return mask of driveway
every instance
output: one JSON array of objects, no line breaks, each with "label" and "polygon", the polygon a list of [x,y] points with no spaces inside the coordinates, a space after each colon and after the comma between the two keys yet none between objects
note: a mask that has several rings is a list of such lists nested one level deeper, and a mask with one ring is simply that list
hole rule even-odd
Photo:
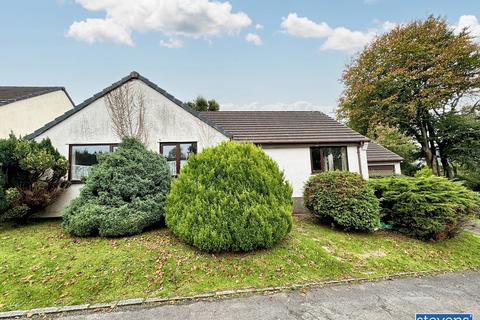
[{"label": "driveway", "polygon": [[169,305],[118,309],[107,313],[72,315],[61,319],[67,320],[85,319],[89,320],[158,319],[194,319],[198,320],[207,319],[237,319],[241,320],[258,319],[266,320],[271,319],[300,319],[304,320],[317,319],[396,319],[414,319],[415,313],[442,312],[458,313],[463,312],[473,313],[475,318],[480,317],[480,272],[466,272],[464,273],[454,273],[437,276],[366,283],[307,290],[298,292],[278,293],[266,296],[255,296],[227,299],[210,302],[205,301],[179,305]]}]

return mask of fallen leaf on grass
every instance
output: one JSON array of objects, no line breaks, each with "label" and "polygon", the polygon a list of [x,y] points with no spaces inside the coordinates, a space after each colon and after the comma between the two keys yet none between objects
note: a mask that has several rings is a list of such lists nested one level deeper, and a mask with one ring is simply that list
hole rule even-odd
[{"label": "fallen leaf on grass", "polygon": [[33,276],[34,275],[30,275],[28,276],[27,276],[23,278],[22,277],[22,282],[27,283],[25,282],[30,282],[30,281]]}]

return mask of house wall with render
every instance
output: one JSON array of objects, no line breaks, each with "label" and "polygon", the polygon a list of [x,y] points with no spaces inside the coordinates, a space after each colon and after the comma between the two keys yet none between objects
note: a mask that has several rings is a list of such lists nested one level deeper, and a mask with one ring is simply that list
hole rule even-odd
[{"label": "house wall with render", "polygon": [[[207,147],[215,145],[230,138],[182,108],[140,80],[133,80],[130,82],[135,90],[140,90],[145,95],[146,109],[147,147],[153,151],[159,152],[160,142],[197,142],[198,152]],[[105,103],[104,98],[100,98],[83,109],[57,124],[35,138],[38,142],[44,138],[50,138],[54,147],[65,157],[69,159],[69,144],[88,144],[119,143],[120,140],[112,128],[112,122]],[[79,194],[82,184],[73,184],[57,201],[39,215],[46,217],[54,217],[61,216],[66,205]]]},{"label": "house wall with render", "polygon": [[24,136],[30,134],[40,127],[44,125],[60,115],[73,108],[73,105],[71,101],[63,90],[59,90],[53,92],[47,93],[0,106],[0,138],[7,138],[12,131],[17,136]]},{"label": "house wall with render", "polygon": [[[312,174],[310,147],[309,145],[299,146],[288,146],[266,145],[262,147],[268,155],[277,162],[281,170],[283,170],[286,178],[291,184],[293,189],[294,207],[294,212],[304,212],[302,197],[305,182],[309,179]],[[347,150],[347,156],[348,170],[362,175],[364,179],[368,179],[368,168],[366,158],[366,146],[359,144],[339,144],[338,146],[346,146]]]}]

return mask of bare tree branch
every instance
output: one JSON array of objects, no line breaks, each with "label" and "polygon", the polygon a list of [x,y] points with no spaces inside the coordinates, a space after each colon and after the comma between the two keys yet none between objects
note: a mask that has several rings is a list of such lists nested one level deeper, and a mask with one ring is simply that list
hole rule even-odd
[{"label": "bare tree branch", "polygon": [[144,143],[146,143],[148,139],[145,120],[146,108],[145,96],[142,90],[134,88],[131,83],[126,83],[115,90],[110,92],[105,96],[104,100],[111,119],[114,132],[122,139],[126,137],[133,137],[138,139]]}]

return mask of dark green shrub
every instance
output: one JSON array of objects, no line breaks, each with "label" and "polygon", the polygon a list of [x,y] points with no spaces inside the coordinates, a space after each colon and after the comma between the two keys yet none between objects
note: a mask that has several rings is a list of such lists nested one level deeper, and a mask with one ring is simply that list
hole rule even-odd
[{"label": "dark green shrub", "polygon": [[9,205],[7,201],[6,195],[5,184],[5,179],[4,175],[0,172],[0,213],[3,212],[8,209]]},{"label": "dark green shrub", "polygon": [[244,251],[271,247],[286,236],[290,232],[292,225],[292,190],[275,162],[258,147],[251,144],[232,142],[224,142],[218,146],[206,149],[201,153],[190,158],[173,184],[167,201],[166,216],[167,225],[182,240],[203,250],[211,252]]},{"label": "dark green shrub", "polygon": [[18,222],[23,222],[32,214],[44,208],[54,201],[68,185],[64,177],[67,171],[67,160],[55,150],[48,139],[37,142],[32,140],[18,139],[12,134],[8,139],[0,139],[0,221],[11,220]]},{"label": "dark green shrub", "polygon": [[374,188],[381,202],[382,212],[382,221],[390,225],[400,232],[424,240],[434,239],[435,240],[453,237],[457,234],[467,219],[479,209],[479,195],[463,186],[461,183],[427,174],[423,170],[415,177],[390,177],[379,179],[373,179],[369,182]]},{"label": "dark green shrub", "polygon": [[317,174],[311,177],[306,183],[303,196],[305,205],[310,211],[315,216],[324,222],[332,223],[346,230],[365,231],[371,231],[375,229],[379,226],[379,202],[374,193],[365,180],[358,174],[345,171],[330,171]]},{"label": "dark green shrub", "polygon": [[102,154],[99,157],[99,163],[93,167],[85,182],[80,194],[65,211],[63,224],[66,231],[77,236],[99,235],[104,236],[119,236],[137,234],[141,232],[146,228],[164,222],[164,208],[166,196],[169,189],[171,177],[165,158],[155,152],[149,151],[138,141],[127,137],[115,152]]}]

